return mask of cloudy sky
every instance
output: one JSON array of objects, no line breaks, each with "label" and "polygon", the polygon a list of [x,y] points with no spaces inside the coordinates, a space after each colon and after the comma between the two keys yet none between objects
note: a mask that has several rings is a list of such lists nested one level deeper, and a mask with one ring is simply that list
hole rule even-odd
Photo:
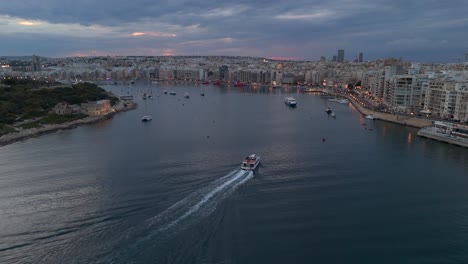
[{"label": "cloudy sky", "polygon": [[339,49],[345,49],[345,58],[352,61],[361,50],[367,60],[390,57],[401,57],[407,60],[427,62],[454,62],[464,58],[463,54],[468,52],[468,0],[462,0],[297,0],[285,1],[247,0],[68,0],[0,0],[0,55],[28,55],[35,54],[51,57],[100,55],[233,55],[304,60],[315,60],[322,56],[329,58]]}]

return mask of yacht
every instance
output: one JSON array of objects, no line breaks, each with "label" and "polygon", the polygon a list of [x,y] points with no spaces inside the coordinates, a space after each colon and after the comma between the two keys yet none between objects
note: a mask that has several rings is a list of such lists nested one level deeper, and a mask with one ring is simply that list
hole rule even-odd
[{"label": "yacht", "polygon": [[468,147],[468,126],[464,125],[445,122],[439,121],[435,121],[433,125],[428,127],[425,127],[418,131],[417,135],[445,142],[452,144],[458,145],[464,147]]},{"label": "yacht", "polygon": [[374,120],[377,118],[372,115],[366,115],[365,118],[367,119]]},{"label": "yacht", "polygon": [[152,119],[152,117],[148,115],[146,115],[142,117],[141,121],[144,122],[151,121]]},{"label": "yacht", "polygon": [[246,170],[252,170],[252,171],[256,169],[260,163],[260,157],[254,154],[250,154],[252,155],[246,157],[243,161],[241,167],[241,169]]},{"label": "yacht", "polygon": [[297,106],[297,102],[296,102],[295,98],[291,97],[286,97],[285,100],[285,104],[292,107],[296,107]]}]

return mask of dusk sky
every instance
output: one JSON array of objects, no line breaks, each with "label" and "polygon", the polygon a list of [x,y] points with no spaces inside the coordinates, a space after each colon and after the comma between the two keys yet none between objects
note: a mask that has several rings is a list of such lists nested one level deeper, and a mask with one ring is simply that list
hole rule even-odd
[{"label": "dusk sky", "polygon": [[219,55],[248,56],[305,60],[316,60],[323,56],[330,58],[339,49],[345,49],[345,59],[352,60],[362,51],[366,60],[391,57],[401,57],[405,60],[427,62],[454,62],[466,58],[463,54],[468,52],[468,0],[441,1],[437,0],[396,0],[392,1],[370,0],[316,0],[276,1],[178,0],[159,1],[155,0],[18,0],[10,1],[2,0],[0,11],[0,55],[37,55],[51,57],[103,55]]}]

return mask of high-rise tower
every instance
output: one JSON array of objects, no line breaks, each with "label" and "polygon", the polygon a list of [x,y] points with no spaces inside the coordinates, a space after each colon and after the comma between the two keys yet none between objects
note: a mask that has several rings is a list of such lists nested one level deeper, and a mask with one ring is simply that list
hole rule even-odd
[{"label": "high-rise tower", "polygon": [[340,49],[338,50],[337,61],[339,62],[343,62],[344,60],[344,49]]}]

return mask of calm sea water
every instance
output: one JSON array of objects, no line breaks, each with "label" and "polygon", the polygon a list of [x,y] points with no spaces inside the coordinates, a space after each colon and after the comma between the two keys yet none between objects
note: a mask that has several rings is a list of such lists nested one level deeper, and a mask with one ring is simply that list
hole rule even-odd
[{"label": "calm sea water", "polygon": [[[325,263],[468,263],[468,150],[418,137],[415,129],[365,119],[350,105],[330,103],[319,95],[299,93],[296,89],[236,88],[161,84],[157,86],[107,86],[118,95],[134,94],[140,107],[136,110],[119,114],[110,120],[12,144],[0,148],[0,263]],[[252,153],[262,156],[262,165],[255,175],[238,170],[243,157]],[[299,106],[295,109],[285,106],[283,99],[289,95],[296,97]],[[151,91],[155,98],[142,101],[140,91]],[[336,112],[337,119],[331,118],[323,112],[328,105]],[[154,119],[144,124],[139,120],[147,111]],[[162,94],[164,90],[177,92],[176,96]],[[190,99],[183,98],[184,92],[190,92]]]}]

